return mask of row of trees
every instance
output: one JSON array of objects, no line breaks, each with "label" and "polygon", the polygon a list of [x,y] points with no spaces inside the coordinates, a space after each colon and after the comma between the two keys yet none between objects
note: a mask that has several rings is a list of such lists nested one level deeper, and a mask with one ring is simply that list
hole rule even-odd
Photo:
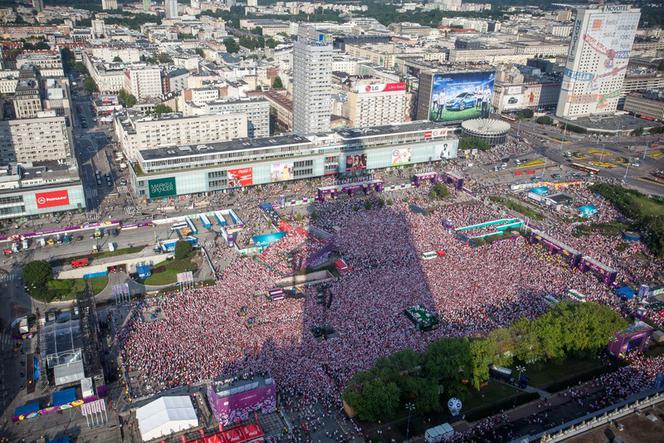
[{"label": "row of trees", "polygon": [[644,235],[644,239],[647,244],[653,253],[660,257],[664,256],[664,205],[661,201],[652,199],[638,191],[621,187],[622,186],[599,183],[592,186],[591,190],[599,194],[608,200],[626,217],[634,221],[638,228]]},{"label": "row of trees", "polygon": [[626,326],[627,322],[614,311],[605,306],[594,303],[562,302],[540,317],[533,320],[522,318],[509,327],[495,330],[485,338],[443,338],[432,343],[425,352],[420,353],[407,349],[377,361],[372,369],[355,374],[342,395],[346,403],[356,411],[360,419],[366,421],[388,420],[395,417],[406,403],[413,403],[420,414],[442,410],[441,397],[459,396],[464,397],[470,388],[479,389],[489,378],[489,368],[491,364],[508,366],[516,362],[529,362],[553,360],[576,354],[594,353],[604,348],[615,333]]}]

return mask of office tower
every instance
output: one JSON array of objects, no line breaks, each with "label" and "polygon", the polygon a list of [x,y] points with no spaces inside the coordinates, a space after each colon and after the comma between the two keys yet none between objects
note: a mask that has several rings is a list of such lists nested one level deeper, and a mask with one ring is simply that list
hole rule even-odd
[{"label": "office tower", "polygon": [[329,131],[330,127],[331,105],[330,99],[331,89],[332,55],[333,55],[332,40],[329,36],[318,32],[313,26],[300,24],[298,32],[298,40],[294,43],[293,62],[293,91],[294,95],[293,106],[294,132],[298,134],[310,134]]},{"label": "office tower", "polygon": [[114,10],[118,9],[118,5],[117,0],[102,0],[102,10]]},{"label": "office tower", "polygon": [[38,12],[42,12],[44,9],[44,5],[43,0],[32,0],[33,9],[34,9]]},{"label": "office tower", "polygon": [[580,117],[612,114],[616,111],[634,39],[640,16],[640,10],[626,5],[613,5],[589,9],[578,9],[556,112],[557,117],[574,119]]},{"label": "office tower", "polygon": [[151,1],[149,0],[143,0],[143,10],[145,11],[149,11],[151,5]]},{"label": "office tower", "polygon": [[179,17],[178,16],[178,5],[177,0],[165,0],[165,14],[167,19],[171,19]]},{"label": "office tower", "polygon": [[137,98],[139,102],[149,98],[154,98],[162,95],[161,70],[157,67],[130,67],[125,70],[124,89]]}]

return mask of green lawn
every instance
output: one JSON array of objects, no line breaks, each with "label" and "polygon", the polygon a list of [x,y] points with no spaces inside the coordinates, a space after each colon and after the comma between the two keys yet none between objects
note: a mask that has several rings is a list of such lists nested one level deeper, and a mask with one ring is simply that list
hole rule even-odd
[{"label": "green lawn", "polygon": [[144,284],[149,285],[157,286],[171,284],[176,282],[178,273],[189,271],[196,271],[197,267],[191,260],[191,257],[179,260],[168,260],[155,267],[152,271],[152,275],[143,281]]},{"label": "green lawn", "polygon": [[486,386],[477,391],[472,388],[468,390],[468,394],[463,398],[463,407],[464,411],[469,411],[475,408],[485,406],[508,399],[519,395],[523,392],[512,386],[491,380]]},{"label": "green lawn", "polygon": [[600,369],[606,364],[598,359],[593,357],[585,358],[577,358],[571,357],[564,360],[539,363],[527,367],[526,374],[529,379],[529,384],[536,387],[544,389],[551,384],[573,378],[585,373]]},{"label": "green lawn", "polygon": [[605,236],[617,236],[621,235],[624,230],[628,229],[628,226],[626,224],[618,222],[610,222],[608,223],[594,223],[577,225],[574,234],[576,236],[589,235],[593,233]]},{"label": "green lawn", "polygon": [[[82,292],[85,288],[86,280],[82,279],[56,279],[50,280],[47,284],[47,290],[42,297],[34,297],[42,301],[47,302],[68,300],[72,300],[76,297],[77,293]],[[94,295],[99,293],[108,285],[108,277],[96,277],[87,280]]]},{"label": "green lawn", "polygon": [[135,247],[124,248],[113,251],[102,251],[97,253],[93,253],[71,257],[57,259],[50,261],[52,266],[62,266],[69,263],[74,260],[84,258],[89,258],[93,260],[124,255],[132,254],[140,252],[146,247],[144,246],[133,246]]},{"label": "green lawn", "polygon": [[524,205],[514,201],[508,198],[499,196],[491,196],[490,199],[496,203],[500,204],[521,214],[534,220],[543,220],[544,216],[540,213]]}]

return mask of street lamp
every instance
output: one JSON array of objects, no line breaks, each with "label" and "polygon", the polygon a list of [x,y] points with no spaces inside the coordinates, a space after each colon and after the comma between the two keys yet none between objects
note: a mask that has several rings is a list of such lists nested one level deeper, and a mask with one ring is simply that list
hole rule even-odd
[{"label": "street lamp", "polygon": [[405,404],[405,407],[408,412],[407,430],[406,435],[406,440],[410,439],[409,438],[410,423],[411,417],[412,412],[416,409],[414,404],[409,402]]}]

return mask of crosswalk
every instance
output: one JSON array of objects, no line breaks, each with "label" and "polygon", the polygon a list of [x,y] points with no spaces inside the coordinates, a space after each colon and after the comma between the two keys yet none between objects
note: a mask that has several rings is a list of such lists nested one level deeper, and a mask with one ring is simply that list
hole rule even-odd
[{"label": "crosswalk", "polygon": [[17,280],[20,276],[20,272],[18,271],[13,271],[9,273],[4,273],[0,274],[0,283],[4,283],[11,282]]},{"label": "crosswalk", "polygon": [[13,340],[9,334],[5,333],[0,333],[0,352],[5,352],[3,351],[11,350],[13,346]]}]

